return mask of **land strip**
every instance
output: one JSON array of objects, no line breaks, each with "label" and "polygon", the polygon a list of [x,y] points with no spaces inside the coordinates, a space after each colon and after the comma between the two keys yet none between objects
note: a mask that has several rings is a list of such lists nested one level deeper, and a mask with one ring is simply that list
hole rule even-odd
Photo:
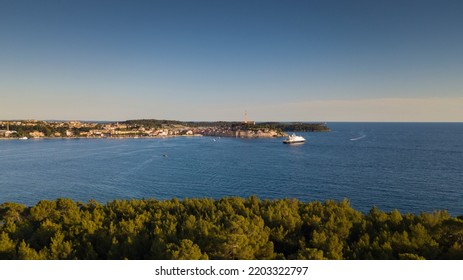
[{"label": "land strip", "polygon": [[273,122],[264,122],[260,123],[250,122],[186,122],[171,120],[142,119],[140,120],[129,120],[121,122],[94,122],[72,121],[44,121],[32,120],[0,121],[0,138],[56,138],[60,137],[73,138],[126,138],[149,137],[190,136],[215,136],[230,137],[259,138],[282,137],[287,136],[287,132],[314,132],[329,131],[329,128],[323,123],[313,123],[291,122],[287,123]]}]

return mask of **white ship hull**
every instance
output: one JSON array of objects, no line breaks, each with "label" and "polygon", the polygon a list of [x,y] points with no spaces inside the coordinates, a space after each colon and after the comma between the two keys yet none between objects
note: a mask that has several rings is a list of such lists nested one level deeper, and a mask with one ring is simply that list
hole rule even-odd
[{"label": "white ship hull", "polygon": [[285,144],[290,144],[303,143],[307,140],[301,136],[297,136],[294,134],[290,136],[289,135],[287,139],[283,140],[284,145]]}]

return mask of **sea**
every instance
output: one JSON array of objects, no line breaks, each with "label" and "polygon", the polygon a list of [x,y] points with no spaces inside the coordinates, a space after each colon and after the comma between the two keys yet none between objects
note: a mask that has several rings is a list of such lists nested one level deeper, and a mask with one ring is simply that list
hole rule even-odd
[{"label": "sea", "polygon": [[397,209],[403,213],[431,212],[435,210],[446,210],[454,216],[463,215],[463,123],[328,123],[331,132],[297,133],[308,140],[302,145],[284,145],[281,138],[250,139],[217,137],[188,137],[121,139],[50,139],[0,140],[0,202],[16,202],[31,206],[42,200],[51,200],[63,197],[85,202],[95,200],[104,203],[117,199],[127,199],[218,198],[234,196],[245,197],[255,195],[261,199],[295,198],[304,202],[348,199],[353,208],[366,213],[375,206],[384,211]]}]

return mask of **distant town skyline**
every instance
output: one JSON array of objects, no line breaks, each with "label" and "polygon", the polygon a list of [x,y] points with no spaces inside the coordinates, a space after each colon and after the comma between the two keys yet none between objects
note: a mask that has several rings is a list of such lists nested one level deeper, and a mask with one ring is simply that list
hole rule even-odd
[{"label": "distant town skyline", "polygon": [[55,120],[91,120],[166,119],[190,121],[240,121],[246,109],[250,119],[257,121],[344,121],[463,122],[463,7],[463,2],[430,0],[388,1],[312,1],[292,0],[240,1],[185,0],[121,1],[0,0],[0,120],[22,119]]}]

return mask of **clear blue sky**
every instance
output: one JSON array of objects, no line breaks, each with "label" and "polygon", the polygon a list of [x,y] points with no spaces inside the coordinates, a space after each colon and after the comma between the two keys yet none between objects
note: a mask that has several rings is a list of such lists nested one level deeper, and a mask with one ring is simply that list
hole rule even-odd
[{"label": "clear blue sky", "polygon": [[463,1],[413,1],[375,0],[355,1],[229,0],[193,1],[189,0],[137,1],[58,0],[50,1],[0,0],[0,119],[52,119],[119,120],[139,118],[158,118],[188,120],[241,120],[245,109],[251,119],[259,120],[342,121],[463,121]]}]

